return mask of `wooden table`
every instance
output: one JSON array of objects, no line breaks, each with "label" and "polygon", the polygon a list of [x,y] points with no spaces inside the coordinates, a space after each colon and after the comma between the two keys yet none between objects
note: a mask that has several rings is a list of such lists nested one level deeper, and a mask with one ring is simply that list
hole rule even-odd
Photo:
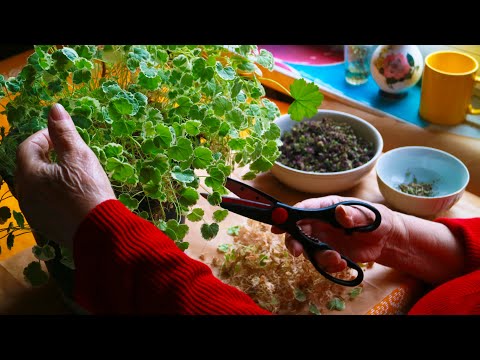
[{"label": "wooden table", "polygon": [[[354,114],[372,123],[380,132],[383,137],[386,151],[399,146],[415,145],[435,147],[449,152],[461,159],[469,169],[471,178],[467,191],[459,202],[450,210],[437,216],[454,217],[480,217],[480,172],[480,141],[453,134],[432,132],[394,119],[357,104],[340,99],[324,90],[325,100],[320,108],[338,110]],[[70,312],[62,300],[59,292],[53,283],[38,289],[31,289],[23,280],[22,269],[32,258],[30,247],[34,244],[31,240],[22,245],[24,250],[0,262],[0,313],[7,314],[31,313],[50,314],[61,314]],[[371,313],[389,313],[392,309],[388,307],[395,303],[403,312],[420,296],[421,284],[410,277],[388,268],[375,264],[374,269],[366,271],[364,292],[369,294],[364,301],[359,301],[348,313],[362,314]],[[293,204],[313,195],[295,191],[278,182],[271,172],[266,172],[250,182],[253,186],[274,196],[288,204]],[[374,170],[358,186],[340,195],[357,197],[371,202],[386,203],[378,188]],[[205,253],[212,255],[218,244],[226,239],[220,236],[207,244],[200,236],[199,224],[190,222],[190,232],[187,240],[192,244],[187,253],[196,258]],[[26,53],[0,62],[0,73],[13,76],[26,61]],[[240,224],[244,219],[232,213],[225,222],[221,224],[220,234],[231,224]],[[216,210],[201,198],[199,205],[204,208],[207,214]],[[276,101],[284,114],[288,104]],[[243,169],[236,171],[236,176],[241,176]],[[22,246],[16,245],[17,252]]]}]

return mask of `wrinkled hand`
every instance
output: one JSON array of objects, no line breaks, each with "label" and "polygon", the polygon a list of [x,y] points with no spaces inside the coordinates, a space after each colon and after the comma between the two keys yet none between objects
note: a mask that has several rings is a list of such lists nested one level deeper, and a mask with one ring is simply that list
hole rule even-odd
[{"label": "wrinkled hand", "polygon": [[[51,240],[63,245],[71,247],[75,232],[82,221],[91,210],[100,203],[109,199],[115,199],[115,195],[105,172],[92,150],[88,147],[78,133],[70,116],[60,104],[55,104],[50,111],[48,122],[48,128],[33,134],[20,145],[17,153],[16,192],[20,207],[31,227]],[[49,153],[53,150],[57,153],[57,163],[49,161]]]},{"label": "wrinkled hand", "polygon": [[[396,213],[381,204],[372,204],[379,210],[382,216],[382,223],[374,232],[355,232],[349,235],[342,229],[334,227],[327,223],[312,219],[305,219],[298,223],[305,233],[316,238],[332,247],[355,262],[364,262],[377,261],[381,256],[383,248],[387,241],[392,241],[396,237],[400,236],[395,225],[398,221]],[[337,220],[343,227],[348,228],[367,225],[373,222],[375,214],[366,208],[340,205],[336,209],[335,215]],[[317,252],[314,257],[320,267],[331,273],[342,271],[347,266],[346,262],[337,251],[328,250]],[[338,196],[327,196],[325,197],[308,199],[296,204],[295,207],[304,208],[320,208],[330,206],[341,201],[350,200],[360,200],[353,198],[345,198]],[[295,257],[303,253],[303,246],[287,233],[285,238],[286,246]],[[273,226],[271,231],[277,234],[283,233],[283,231]]]}]

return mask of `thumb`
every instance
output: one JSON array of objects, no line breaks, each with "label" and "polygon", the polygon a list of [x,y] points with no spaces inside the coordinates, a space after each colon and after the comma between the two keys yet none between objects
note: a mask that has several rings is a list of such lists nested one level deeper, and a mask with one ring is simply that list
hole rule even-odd
[{"label": "thumb", "polygon": [[349,228],[361,226],[365,226],[373,222],[374,217],[374,213],[367,209],[362,208],[360,209],[356,207],[350,206],[338,205],[335,210],[335,216],[337,221],[345,228]]},{"label": "thumb", "polygon": [[73,152],[79,148],[84,146],[85,144],[83,140],[77,131],[74,123],[71,117],[61,104],[58,103],[53,105],[50,111],[48,121],[48,126],[49,134],[55,150],[60,160],[66,155]]}]

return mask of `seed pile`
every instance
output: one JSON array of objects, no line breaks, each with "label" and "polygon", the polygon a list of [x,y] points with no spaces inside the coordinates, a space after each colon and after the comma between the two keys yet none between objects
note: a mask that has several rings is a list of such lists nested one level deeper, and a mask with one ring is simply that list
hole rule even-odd
[{"label": "seed pile", "polygon": [[335,122],[328,118],[323,118],[319,120],[311,120],[303,121],[293,127],[290,131],[283,134],[281,139],[283,144],[280,148],[281,154],[278,160],[281,163],[292,168],[304,171],[321,172],[319,173],[346,171],[361,166],[370,160],[374,155],[375,151],[373,143],[368,142],[357,136],[351,126],[345,123]]}]

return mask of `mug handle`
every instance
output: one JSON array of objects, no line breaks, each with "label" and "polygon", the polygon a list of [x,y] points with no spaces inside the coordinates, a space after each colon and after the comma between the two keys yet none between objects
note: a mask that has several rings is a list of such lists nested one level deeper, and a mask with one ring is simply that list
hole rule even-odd
[{"label": "mug handle", "polygon": [[[471,104],[468,107],[468,113],[474,115],[479,115],[480,113],[480,109],[478,109],[474,108]],[[474,80],[476,84],[477,83],[480,83],[480,76],[476,76]]]}]

